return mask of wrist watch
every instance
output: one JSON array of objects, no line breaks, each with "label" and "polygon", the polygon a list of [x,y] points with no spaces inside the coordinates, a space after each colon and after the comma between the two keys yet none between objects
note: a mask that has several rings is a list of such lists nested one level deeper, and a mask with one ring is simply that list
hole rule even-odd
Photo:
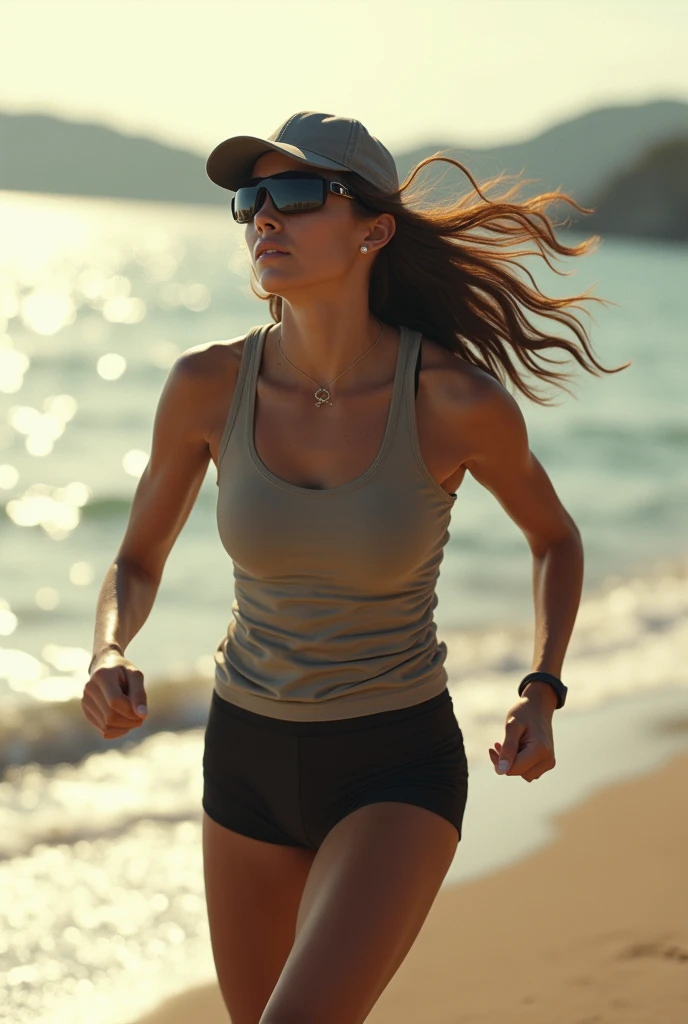
[{"label": "wrist watch", "polygon": [[518,695],[522,697],[523,691],[528,683],[532,681],[542,681],[548,684],[556,692],[558,700],[557,705],[557,709],[562,708],[564,706],[568,689],[559,678],[550,673],[542,671],[533,671],[525,676],[520,683],[518,689]]}]

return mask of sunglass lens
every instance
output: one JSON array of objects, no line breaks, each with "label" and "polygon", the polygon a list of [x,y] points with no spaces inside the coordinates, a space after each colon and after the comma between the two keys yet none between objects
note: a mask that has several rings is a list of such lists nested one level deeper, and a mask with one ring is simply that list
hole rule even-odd
[{"label": "sunglass lens", "polygon": [[279,178],[265,179],[259,184],[249,185],[240,187],[232,199],[232,213],[237,223],[248,223],[264,203],[265,191],[269,192],[273,203],[280,212],[289,213],[305,211],[318,208],[323,205],[325,197],[325,181],[319,177],[300,177],[296,178]]}]

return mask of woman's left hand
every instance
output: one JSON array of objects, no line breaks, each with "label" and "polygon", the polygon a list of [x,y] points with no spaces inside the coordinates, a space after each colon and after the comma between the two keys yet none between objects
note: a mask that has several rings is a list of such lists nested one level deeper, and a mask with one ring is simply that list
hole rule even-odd
[{"label": "woman's left hand", "polygon": [[553,712],[556,706],[556,697],[550,687],[546,687],[548,694],[541,685],[530,697],[525,695],[517,700],[509,710],[506,717],[505,736],[503,744],[498,741],[489,750],[489,756],[498,774],[520,776],[529,783],[555,767],[552,721]]}]

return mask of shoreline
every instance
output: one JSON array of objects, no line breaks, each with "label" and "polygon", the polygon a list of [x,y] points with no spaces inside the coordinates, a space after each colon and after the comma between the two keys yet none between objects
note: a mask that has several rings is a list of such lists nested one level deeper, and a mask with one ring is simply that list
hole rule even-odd
[{"label": "shoreline", "polygon": [[[642,769],[643,757],[634,764],[631,747],[626,778],[598,786],[580,802],[549,817],[553,838],[502,867],[447,884],[451,870],[410,952],[366,1020],[372,1024],[480,1024],[490,1024],[504,1017],[518,1024],[650,1024],[683,1024],[688,997],[688,891],[685,868],[688,858],[688,750],[667,752],[660,766]],[[133,1024],[181,1024],[192,1014],[209,1024],[227,1024],[228,1018],[215,981],[175,995]],[[515,782],[530,797],[547,776],[534,785],[495,776],[493,782]],[[676,718],[673,729],[684,743],[688,729],[686,719]],[[454,863],[461,863],[462,841]]]}]

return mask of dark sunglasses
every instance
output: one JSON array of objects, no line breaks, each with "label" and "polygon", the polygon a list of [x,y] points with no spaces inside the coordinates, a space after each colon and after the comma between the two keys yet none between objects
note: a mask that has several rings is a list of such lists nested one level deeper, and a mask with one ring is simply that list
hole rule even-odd
[{"label": "dark sunglasses", "polygon": [[231,200],[231,207],[233,218],[237,223],[244,224],[250,222],[263,204],[268,192],[276,209],[283,213],[298,213],[311,211],[323,207],[329,192],[355,200],[362,203],[361,199],[346,186],[339,182],[326,179],[318,174],[292,170],[266,177],[250,179],[240,186]]}]

